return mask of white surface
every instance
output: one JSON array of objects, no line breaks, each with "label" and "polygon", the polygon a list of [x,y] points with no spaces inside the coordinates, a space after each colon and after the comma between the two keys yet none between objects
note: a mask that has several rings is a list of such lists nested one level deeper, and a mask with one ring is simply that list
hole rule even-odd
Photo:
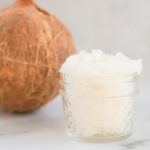
[{"label": "white surface", "polygon": [[[144,61],[144,68],[141,80],[141,92],[139,100],[134,131],[132,137],[127,141],[110,144],[92,144],[76,142],[70,140],[65,136],[64,131],[62,113],[63,115],[62,108],[59,97],[54,102],[38,111],[31,114],[17,115],[0,112],[0,150],[56,150],[60,149],[69,150],[110,150],[150,150],[150,108],[149,110],[150,102],[150,88],[149,84],[150,80],[150,72],[149,68],[150,62],[150,11],[150,0],[60,0],[37,0],[39,4],[48,10],[56,14],[59,18],[65,22],[72,32],[76,42],[77,48],[84,49],[101,48],[108,52],[122,51],[129,56],[133,58],[142,58]],[[8,5],[15,0],[0,0],[0,9]]]},{"label": "white surface", "polygon": [[63,119],[63,115],[61,99],[60,97],[57,97],[55,101],[44,107],[42,109],[31,114],[24,114],[20,115],[3,112],[0,113],[0,149],[5,150],[45,150],[50,150],[48,149],[56,150],[60,149],[65,150],[78,150],[76,149],[85,150],[101,150],[99,149],[106,150],[150,150],[150,113],[149,108],[150,102],[149,100],[150,96],[149,92],[148,87],[145,86],[140,93],[137,107],[136,118],[133,134],[129,139],[121,142],[109,143],[101,144],[103,143],[88,143],[72,141],[67,137],[65,135]]}]

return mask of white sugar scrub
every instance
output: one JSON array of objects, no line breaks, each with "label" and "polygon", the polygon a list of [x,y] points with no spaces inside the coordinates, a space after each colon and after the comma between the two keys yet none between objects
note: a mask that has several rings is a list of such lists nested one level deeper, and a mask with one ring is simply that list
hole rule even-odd
[{"label": "white sugar scrub", "polygon": [[64,108],[66,125],[67,129],[67,134],[72,137],[78,139],[88,141],[109,141],[120,140],[126,138],[131,135],[132,129],[133,119],[134,103],[137,91],[137,79],[141,72],[142,68],[142,60],[132,60],[130,59],[120,52],[115,55],[109,55],[104,53],[100,50],[92,50],[92,52],[80,51],[78,54],[70,56],[61,67],[60,72],[62,77],[61,84],[61,96],[62,94]]}]

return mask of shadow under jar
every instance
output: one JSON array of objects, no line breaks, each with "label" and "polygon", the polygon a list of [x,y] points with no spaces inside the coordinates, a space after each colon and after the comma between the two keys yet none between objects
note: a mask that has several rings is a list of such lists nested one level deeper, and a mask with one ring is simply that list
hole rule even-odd
[{"label": "shadow under jar", "polygon": [[131,75],[111,76],[104,76],[97,78],[88,78],[88,82],[84,81],[74,81],[68,83],[69,79],[66,74],[62,76],[61,85],[61,94],[62,96],[64,109],[66,126],[66,131],[68,136],[77,140],[87,141],[92,142],[111,142],[119,140],[125,139],[131,135],[132,130],[134,109],[135,100],[137,92],[137,74],[129,74]]}]

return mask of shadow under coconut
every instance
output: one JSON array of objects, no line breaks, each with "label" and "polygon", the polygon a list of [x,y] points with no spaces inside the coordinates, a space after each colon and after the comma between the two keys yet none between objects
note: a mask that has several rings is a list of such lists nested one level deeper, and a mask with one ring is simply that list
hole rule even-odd
[{"label": "shadow under coconut", "polygon": [[[47,106],[46,106],[41,109],[34,111],[26,113],[11,113],[4,111],[0,109],[0,136],[4,136],[20,134],[32,132],[46,130],[50,131],[53,130],[63,130],[64,126],[63,125],[63,120],[61,116],[60,115],[56,115],[56,111],[58,111],[59,107],[58,105],[57,108],[55,104],[51,104]],[[52,102],[55,103],[57,102]]]}]

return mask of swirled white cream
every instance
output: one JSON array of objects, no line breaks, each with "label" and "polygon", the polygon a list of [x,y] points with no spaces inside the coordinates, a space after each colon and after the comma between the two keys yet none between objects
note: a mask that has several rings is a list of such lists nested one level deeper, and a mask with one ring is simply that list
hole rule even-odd
[{"label": "swirled white cream", "polygon": [[131,60],[121,53],[117,53],[116,55],[109,55],[105,54],[100,50],[94,50],[90,53],[82,51],[78,54],[70,56],[62,66],[60,70],[61,74],[62,74],[64,90],[62,90],[62,95],[68,99],[63,98],[70,104],[65,111],[71,115],[70,119],[68,120],[69,128],[73,128],[71,130],[72,134],[75,134],[82,137],[101,136],[107,137],[116,136],[129,134],[131,131],[132,122],[131,122],[133,106],[133,94],[136,90],[136,82],[134,78],[141,73],[142,67],[142,60]]}]

